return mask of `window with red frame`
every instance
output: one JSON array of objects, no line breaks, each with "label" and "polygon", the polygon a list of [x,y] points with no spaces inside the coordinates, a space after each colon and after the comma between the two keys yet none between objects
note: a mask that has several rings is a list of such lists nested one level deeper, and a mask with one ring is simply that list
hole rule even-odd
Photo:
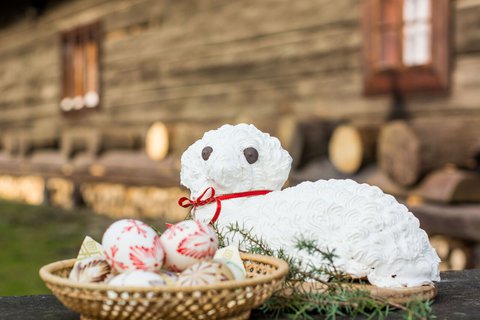
[{"label": "window with red frame", "polygon": [[450,74],[450,0],[363,0],[363,54],[364,88],[365,94],[369,95],[387,93],[405,94],[419,92],[446,92],[449,88]]},{"label": "window with red frame", "polygon": [[76,112],[81,110],[94,109],[98,107],[100,103],[100,75],[99,70],[101,35],[101,26],[99,22],[95,22],[87,25],[80,26],[71,30],[62,33],[61,38],[62,70],[62,98],[60,102],[60,107],[63,112],[68,113]]}]

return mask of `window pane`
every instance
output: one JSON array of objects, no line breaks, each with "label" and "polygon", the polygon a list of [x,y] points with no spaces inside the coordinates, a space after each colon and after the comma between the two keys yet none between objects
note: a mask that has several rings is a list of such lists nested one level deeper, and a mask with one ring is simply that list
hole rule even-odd
[{"label": "window pane", "polygon": [[430,16],[430,10],[431,12],[430,4],[430,0],[404,0],[403,15],[403,20],[406,22],[410,22],[422,20],[428,20]]},{"label": "window pane", "polygon": [[416,14],[417,12],[416,18],[419,20],[427,20],[430,18],[431,12],[431,7],[430,9],[431,4],[431,0],[417,0],[417,7]]},{"label": "window pane", "polygon": [[97,82],[98,78],[97,70],[98,64],[98,60],[97,44],[94,38],[92,36],[88,40],[86,44],[86,61],[87,71],[85,96],[84,97],[86,106],[90,108],[96,107],[99,103],[98,86]]},{"label": "window pane", "polygon": [[429,23],[415,23],[411,24],[405,25],[404,30],[403,53],[403,61],[404,65],[409,66],[422,65],[427,63],[431,60],[430,40],[431,32]]}]

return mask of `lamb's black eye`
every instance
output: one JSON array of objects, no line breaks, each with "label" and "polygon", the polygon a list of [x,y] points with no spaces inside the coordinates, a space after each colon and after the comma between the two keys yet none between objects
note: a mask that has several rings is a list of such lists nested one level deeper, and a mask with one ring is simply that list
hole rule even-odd
[{"label": "lamb's black eye", "polygon": [[248,163],[251,164],[255,163],[258,159],[258,152],[255,148],[251,147],[244,149],[243,153]]},{"label": "lamb's black eye", "polygon": [[202,153],[202,157],[205,161],[209,159],[210,156],[213,151],[213,148],[209,146],[208,146],[204,148],[203,147]]}]

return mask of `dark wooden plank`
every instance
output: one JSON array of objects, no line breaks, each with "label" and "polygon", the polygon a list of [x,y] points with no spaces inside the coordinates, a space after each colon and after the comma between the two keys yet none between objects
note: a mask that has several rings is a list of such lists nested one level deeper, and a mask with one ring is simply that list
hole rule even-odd
[{"label": "dark wooden plank", "polygon": [[480,270],[469,270],[458,272],[445,272],[441,274],[442,281],[439,283],[438,294],[433,305],[433,314],[437,316],[438,319],[480,319],[480,301],[478,294],[480,291]]},{"label": "dark wooden plank", "polygon": [[36,295],[38,296],[16,297],[0,297],[0,312],[5,319],[18,320],[58,320],[79,320],[79,315],[63,306],[54,296],[48,295]]}]

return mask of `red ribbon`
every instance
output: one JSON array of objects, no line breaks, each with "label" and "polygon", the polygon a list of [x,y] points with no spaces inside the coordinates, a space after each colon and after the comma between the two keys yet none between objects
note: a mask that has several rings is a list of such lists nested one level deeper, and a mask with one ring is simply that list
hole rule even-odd
[{"label": "red ribbon", "polygon": [[[269,194],[272,190],[257,190],[235,193],[228,194],[217,196],[215,196],[215,190],[213,187],[209,187],[196,199],[193,200],[186,197],[180,198],[178,202],[179,205],[185,208],[192,207],[194,208],[205,205],[215,202],[217,203],[217,207],[214,215],[210,222],[211,225],[216,222],[220,214],[222,206],[221,205],[221,201],[230,199],[262,195]],[[210,190],[210,194],[207,198],[206,195]]]}]

